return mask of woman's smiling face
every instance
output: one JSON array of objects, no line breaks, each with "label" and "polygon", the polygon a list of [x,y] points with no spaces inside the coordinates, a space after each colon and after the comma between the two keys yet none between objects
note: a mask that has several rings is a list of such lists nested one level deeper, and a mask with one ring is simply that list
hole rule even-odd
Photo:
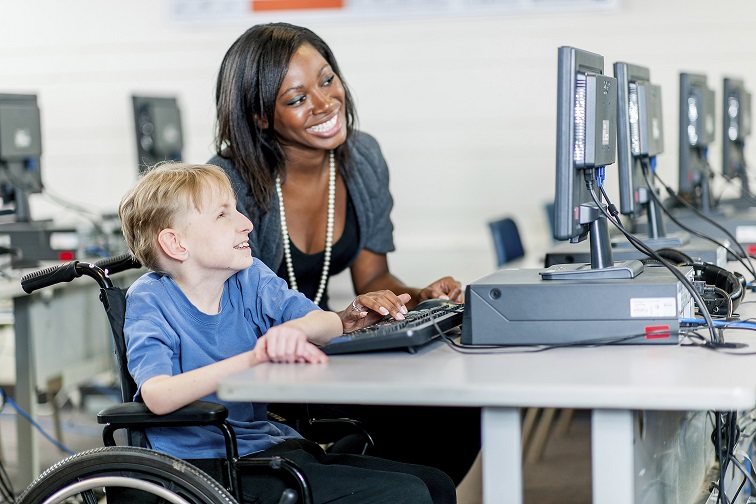
[{"label": "woman's smiling face", "polygon": [[284,146],[296,146],[327,150],[334,149],[346,141],[347,135],[344,86],[323,56],[312,45],[306,44],[299,47],[290,60],[288,69],[276,99],[274,130]]}]

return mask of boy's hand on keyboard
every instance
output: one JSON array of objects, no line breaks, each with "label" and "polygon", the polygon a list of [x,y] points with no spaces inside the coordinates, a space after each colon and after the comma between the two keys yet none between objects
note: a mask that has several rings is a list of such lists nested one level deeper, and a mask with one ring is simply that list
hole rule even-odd
[{"label": "boy's hand on keyboard", "polygon": [[395,320],[404,320],[405,316],[408,311],[405,305],[410,299],[410,295],[405,293],[398,296],[389,290],[383,290],[359,295],[344,311],[338,313],[342,321],[344,333],[348,333],[367,326],[379,321],[388,315],[392,316]]},{"label": "boy's hand on keyboard", "polygon": [[307,340],[307,335],[296,327],[290,324],[282,324],[270,328],[266,334],[259,338],[253,350],[260,362],[267,361],[281,363],[322,363],[327,361],[327,356],[318,348]]}]

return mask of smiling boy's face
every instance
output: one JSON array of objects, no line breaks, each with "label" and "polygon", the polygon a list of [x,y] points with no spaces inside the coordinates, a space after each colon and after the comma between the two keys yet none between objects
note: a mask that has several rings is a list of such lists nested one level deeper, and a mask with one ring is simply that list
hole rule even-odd
[{"label": "smiling boy's face", "polygon": [[188,201],[186,212],[178,217],[175,227],[178,232],[181,244],[187,249],[194,266],[206,270],[216,270],[228,276],[251,266],[252,258],[247,236],[252,229],[252,222],[236,210],[236,202],[232,192],[213,183],[209,183],[203,193],[201,200],[195,205]]}]

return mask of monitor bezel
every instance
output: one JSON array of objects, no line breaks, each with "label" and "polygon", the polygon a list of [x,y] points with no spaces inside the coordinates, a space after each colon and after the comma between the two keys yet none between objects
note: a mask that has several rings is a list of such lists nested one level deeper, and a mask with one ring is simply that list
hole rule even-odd
[{"label": "monitor bezel", "polygon": [[[731,139],[729,133],[729,127],[731,120],[729,114],[729,99],[734,96],[738,99],[739,107],[743,107],[743,97],[748,94],[748,102],[747,107],[751,108],[751,94],[745,86],[743,79],[730,77],[723,77],[723,83],[722,116],[722,163],[721,172],[723,177],[730,180],[744,176],[746,176],[744,163],[732,168],[732,153],[731,149],[736,149],[740,157],[744,162],[743,144],[744,139],[750,136],[750,130],[746,130],[745,134],[740,133],[744,128],[742,126],[742,120],[739,121],[739,134],[736,140]],[[752,110],[748,111],[750,118]],[[742,119],[742,112],[740,116]]]},{"label": "monitor bezel", "polygon": [[590,195],[585,186],[582,170],[577,168],[573,155],[573,147],[575,142],[574,101],[576,90],[576,77],[578,72],[599,74],[604,75],[604,57],[598,54],[568,46],[558,48],[557,130],[555,211],[554,216],[555,220],[554,237],[559,240],[583,241],[588,235],[591,227],[580,223],[579,207],[582,202],[590,201]]},{"label": "monitor bezel", "polygon": [[[138,169],[141,174],[151,166],[162,161],[177,161],[181,160],[183,153],[184,139],[181,110],[177,96],[167,96],[132,94],[132,104]],[[170,152],[161,152],[149,151],[144,148],[142,141],[143,133],[140,127],[140,116],[143,107],[157,107],[162,107],[167,106],[176,110],[178,120],[176,126],[178,130],[180,148],[176,151]],[[158,145],[158,142],[153,141],[153,145]],[[152,126],[156,130],[160,128]]]},{"label": "monitor bezel", "polygon": [[[711,142],[695,147],[691,146],[688,137],[688,126],[689,122],[688,113],[688,97],[696,88],[713,93],[708,84],[706,75],[688,72],[680,72],[679,114],[678,123],[679,128],[678,185],[678,194],[693,203],[698,204],[703,200],[710,201],[710,195],[697,193],[697,189],[708,191],[708,183],[704,178],[708,176],[708,168],[693,155],[694,148],[704,148]],[[706,104],[702,104],[701,109],[705,112]],[[710,106],[715,106],[716,96]],[[693,161],[697,166],[692,166]]]}]

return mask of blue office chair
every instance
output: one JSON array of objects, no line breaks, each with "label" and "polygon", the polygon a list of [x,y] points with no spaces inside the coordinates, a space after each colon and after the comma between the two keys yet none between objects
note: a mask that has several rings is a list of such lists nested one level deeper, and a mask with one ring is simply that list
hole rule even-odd
[{"label": "blue office chair", "polygon": [[[552,408],[526,408],[522,430],[522,444],[526,462],[537,462],[542,458],[555,415],[559,412],[558,431],[563,434],[567,429],[573,413],[572,409],[559,410]],[[524,250],[517,225],[512,218],[506,217],[489,223],[494,243],[498,266],[501,267],[507,263],[524,256]],[[546,209],[553,236],[554,214],[554,204],[547,204]]]},{"label": "blue office chair", "polygon": [[525,255],[519,231],[515,222],[512,218],[508,217],[489,222],[488,224],[491,231],[495,248],[497,261],[497,266],[502,266],[506,263],[522,257]]}]

